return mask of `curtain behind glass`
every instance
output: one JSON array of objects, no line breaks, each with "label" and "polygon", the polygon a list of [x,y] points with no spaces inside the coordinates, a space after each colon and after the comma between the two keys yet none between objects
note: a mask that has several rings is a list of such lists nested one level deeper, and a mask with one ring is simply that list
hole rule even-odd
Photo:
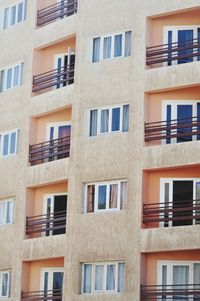
[{"label": "curtain behind glass", "polygon": [[125,56],[130,56],[131,54],[131,31],[129,31],[125,33]]},{"label": "curtain behind glass", "polygon": [[118,292],[123,292],[125,287],[125,264],[123,263],[119,263],[118,266]]},{"label": "curtain behind glass", "polygon": [[[175,287],[174,290],[175,292],[177,288],[179,290],[181,289],[185,289],[187,284],[189,283],[189,266],[173,266],[173,285],[176,285],[176,289]],[[174,295],[173,301],[174,300],[188,300],[188,298],[187,297],[183,295],[179,296],[180,295]]]},{"label": "curtain behind glass", "polygon": [[87,188],[87,212],[89,213],[94,212],[94,203],[95,189],[95,185],[88,185]]},{"label": "curtain behind glass", "polygon": [[[196,193],[195,200],[196,198],[195,204],[198,206],[200,206],[200,182],[196,182]],[[200,210],[195,210],[195,215],[199,215],[200,217]],[[200,219],[196,219],[195,222],[195,224],[200,224]]]},{"label": "curtain behind glass", "polygon": [[90,136],[96,136],[97,134],[97,124],[98,110],[91,110],[90,113]]},{"label": "curtain behind glass", "polygon": [[124,105],[123,108],[123,119],[122,130],[123,132],[127,132],[129,129],[129,105]]},{"label": "curtain behind glass", "polygon": [[103,290],[103,286],[104,267],[103,265],[97,265],[95,268],[95,291],[101,291]]},{"label": "curtain behind glass", "polygon": [[14,201],[9,201],[5,204],[7,204],[6,217],[6,223],[11,224],[13,221],[13,213]]},{"label": "curtain behind glass", "polygon": [[90,264],[85,264],[84,267],[84,278],[83,289],[83,293],[91,293],[91,289],[92,275],[92,265]]},{"label": "curtain behind glass", "polygon": [[106,59],[111,58],[111,37],[106,37],[104,38],[103,51],[103,59]]},{"label": "curtain behind glass", "polygon": [[116,278],[116,266],[114,265],[108,265],[107,268],[107,274],[106,289],[106,290],[110,291],[108,290],[115,290],[115,285],[116,281],[115,276]]},{"label": "curtain behind glass", "polygon": [[117,208],[118,191],[118,184],[112,184],[111,186],[110,184],[110,188],[109,203],[109,208]]},{"label": "curtain behind glass", "polygon": [[100,38],[94,38],[93,41],[93,60],[91,61],[95,62],[98,62],[100,59]]},{"label": "curtain behind glass", "polygon": [[109,116],[109,111],[107,108],[106,110],[102,110],[101,113],[101,133],[103,133],[108,132]]},{"label": "curtain behind glass", "polygon": [[127,182],[121,182],[121,187],[120,202],[120,209],[123,210],[126,208],[127,208]]},{"label": "curtain behind glass", "polygon": [[4,224],[4,220],[5,210],[5,202],[1,202],[0,205],[0,225]]},{"label": "curtain behind glass", "polygon": [[122,56],[122,34],[118,34],[120,35],[115,35],[114,50],[114,57],[117,57]]}]

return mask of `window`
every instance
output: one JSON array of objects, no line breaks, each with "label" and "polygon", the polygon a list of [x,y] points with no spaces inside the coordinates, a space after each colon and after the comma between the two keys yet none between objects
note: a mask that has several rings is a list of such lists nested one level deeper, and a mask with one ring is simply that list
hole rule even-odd
[{"label": "window", "polygon": [[109,35],[101,37],[97,37],[93,39],[93,47],[92,58],[92,62],[99,62],[99,61],[113,58],[130,56],[131,54],[131,31],[126,31],[128,32],[111,35]]},{"label": "window", "polygon": [[21,63],[19,64],[0,71],[0,92],[2,92],[4,91],[12,88],[21,86],[23,81],[23,63]]},{"label": "window", "polygon": [[17,24],[26,20],[27,2],[27,0],[20,2],[10,7],[6,7],[3,12],[3,30],[5,30],[11,26],[13,26]]},{"label": "window", "polygon": [[103,108],[90,110],[89,123],[89,136],[96,136],[100,134],[119,132],[127,132],[129,128],[129,106],[130,105],[126,104],[125,105],[115,106],[117,107]]},{"label": "window", "polygon": [[0,298],[8,298],[10,295],[10,277],[11,279],[10,274],[11,272],[9,271],[0,271]]},{"label": "window", "polygon": [[15,154],[17,153],[19,130],[12,130],[14,131],[5,132],[0,134],[0,153],[2,157],[3,157]]},{"label": "window", "polygon": [[108,263],[87,263],[83,264],[82,288],[82,294],[97,293],[120,293],[124,291],[125,281],[125,263],[123,262],[112,262]]},{"label": "window", "polygon": [[12,224],[14,221],[14,203],[15,201],[13,199],[11,200],[0,201],[0,227],[1,225]]},{"label": "window", "polygon": [[85,206],[86,210],[84,210],[88,213],[95,212],[99,212],[107,210],[122,210],[126,208],[127,198],[127,181],[114,181],[110,182],[106,182],[92,183],[86,185],[85,194]]}]

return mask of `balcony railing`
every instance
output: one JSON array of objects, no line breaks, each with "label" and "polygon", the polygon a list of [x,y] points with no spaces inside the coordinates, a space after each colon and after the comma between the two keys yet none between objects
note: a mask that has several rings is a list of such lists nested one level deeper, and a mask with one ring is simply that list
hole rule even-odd
[{"label": "balcony railing", "polygon": [[60,289],[56,289],[52,290],[40,291],[22,292],[21,296],[21,300],[26,301],[44,301],[48,300],[55,301],[61,301],[62,299],[62,290]]},{"label": "balcony railing", "polygon": [[178,300],[193,301],[199,301],[200,299],[200,284],[189,284],[185,285],[142,285],[141,288],[141,301],[170,301],[174,300],[180,301]]},{"label": "balcony railing", "polygon": [[187,224],[193,224],[194,220],[196,224],[200,224],[200,200],[188,200],[186,201],[182,201],[177,204],[172,202],[160,203],[143,204],[143,222],[144,224],[153,223],[158,223],[162,222],[165,223],[172,222],[176,225]]},{"label": "balcony railing", "polygon": [[62,138],[60,138],[32,145],[29,146],[29,162],[33,165],[39,164],[64,158],[69,157],[70,153],[70,135],[69,135]]},{"label": "balcony railing", "polygon": [[47,24],[58,19],[62,19],[64,17],[70,16],[76,13],[77,13],[77,0],[65,0],[54,4],[42,9],[38,10],[37,15],[37,26],[42,26]]},{"label": "balcony railing", "polygon": [[69,85],[73,83],[74,83],[74,72],[75,64],[73,63],[60,68],[55,69],[38,75],[33,76],[33,83],[32,92],[36,92],[53,87],[59,88],[65,86]]},{"label": "balcony railing", "polygon": [[65,232],[66,226],[66,211],[61,211],[59,212],[58,212],[47,214],[40,215],[28,217],[26,219],[26,234],[29,235],[29,234],[45,232],[49,235],[51,231],[53,231],[61,229]]},{"label": "balcony railing", "polygon": [[179,64],[188,62],[193,61],[194,57],[196,59],[194,60],[199,60],[200,52],[200,38],[195,38],[197,39],[188,40],[181,42],[176,42],[167,44],[159,45],[151,47],[147,47],[146,52],[146,63],[147,65],[151,65],[165,63],[169,65],[173,64],[172,63],[172,62],[177,61]]},{"label": "balcony railing", "polygon": [[176,138],[180,138],[180,140],[185,141],[191,141],[193,136],[197,136],[197,138],[200,138],[200,116],[195,117],[179,119],[175,119],[168,121],[162,121],[147,123],[145,123],[145,141],[147,142],[157,140]]}]

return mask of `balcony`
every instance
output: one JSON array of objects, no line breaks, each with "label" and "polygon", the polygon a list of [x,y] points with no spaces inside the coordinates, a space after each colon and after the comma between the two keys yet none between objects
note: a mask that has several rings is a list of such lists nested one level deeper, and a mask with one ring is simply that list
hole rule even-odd
[{"label": "balcony", "polygon": [[63,86],[63,87],[74,83],[74,71],[75,65],[73,62],[73,64],[62,66],[64,67],[59,68],[46,72],[33,76],[32,92],[37,92],[52,87],[56,87],[57,89]]},{"label": "balcony", "polygon": [[32,145],[29,146],[29,161],[31,165],[35,165],[43,163],[61,159],[66,158],[70,156],[70,135],[64,137],[47,141],[42,143],[39,143]]},{"label": "balcony", "polygon": [[182,201],[177,204],[173,202],[159,203],[143,204],[143,223],[145,224],[158,223],[162,223],[164,227],[165,226],[169,226],[169,222],[174,226],[186,225],[199,224],[200,222],[200,200],[188,200],[186,201]]},{"label": "balcony", "polygon": [[182,42],[177,42],[160,45],[155,46],[146,48],[146,62],[147,66],[150,66],[163,63],[168,66],[175,64],[173,63],[181,64],[194,61],[200,60],[200,38],[190,40],[186,40]]},{"label": "balcony", "polygon": [[62,289],[55,289],[53,290],[40,291],[26,292],[22,292],[21,300],[26,301],[42,301],[47,300],[56,301],[62,301]]},{"label": "balcony", "polygon": [[145,123],[145,142],[149,142],[159,140],[165,140],[166,144],[171,143],[171,139],[176,139],[176,142],[185,142],[194,140],[199,140],[200,138],[200,117],[198,116],[196,117],[186,118],[174,119],[166,121],[161,121],[155,122]]},{"label": "balcony", "polygon": [[77,13],[77,0],[62,0],[62,1],[38,10],[37,13],[37,26],[43,26],[59,19],[70,16],[76,13]]},{"label": "balcony", "polygon": [[141,301],[160,301],[179,300],[196,301],[200,300],[200,284],[180,284],[178,285],[142,285],[141,288]]}]

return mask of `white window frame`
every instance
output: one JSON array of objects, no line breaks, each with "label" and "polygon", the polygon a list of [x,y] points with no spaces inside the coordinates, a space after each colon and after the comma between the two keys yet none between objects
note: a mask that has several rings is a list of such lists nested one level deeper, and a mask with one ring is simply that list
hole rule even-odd
[{"label": "white window frame", "polygon": [[48,279],[48,290],[50,286],[52,291],[53,287],[53,273],[55,272],[59,272],[63,273],[63,280],[62,291],[64,291],[64,268],[60,267],[55,267],[53,268],[41,268],[40,271],[40,290],[43,291],[44,291],[44,278],[45,272],[49,273],[50,277]]},{"label": "white window frame", "polygon": [[[164,186],[165,188],[165,183],[168,183],[169,185],[169,202],[173,202],[173,182],[176,181],[192,181],[193,183],[193,199],[195,202],[196,196],[196,183],[200,182],[200,178],[160,178],[160,203],[165,203],[165,193]],[[172,227],[172,221],[169,221],[168,223],[168,227]],[[160,227],[164,227],[164,222],[160,222]],[[195,225],[195,219],[193,219],[193,221],[192,225]],[[171,217],[171,214],[170,215]]]},{"label": "white window frame", "polygon": [[[19,0],[14,2],[8,6],[4,6],[1,10],[1,29],[4,31],[21,23],[25,21],[26,21],[27,7],[27,0]],[[15,23],[11,25],[11,8],[15,6],[16,6],[15,21]],[[18,19],[19,4],[22,3],[23,3],[22,14],[22,20],[20,21],[16,20]],[[8,24],[7,28],[4,28],[5,12],[6,9],[8,9]]]},{"label": "white window frame", "polygon": [[[119,294],[122,292],[118,292],[118,272],[119,264],[122,263],[125,265],[125,262],[123,261],[115,261],[111,262],[111,261],[109,262],[92,262],[82,263],[82,287],[81,291],[82,295],[101,294],[111,294],[116,293],[114,294]],[[107,274],[106,276],[107,270],[107,266],[109,266],[110,265],[115,265],[115,290],[106,290],[106,286]],[[84,293],[84,266],[86,265],[92,265],[92,269],[91,286],[91,292],[89,293]],[[96,266],[103,266],[104,270],[103,275],[104,273],[103,280],[103,290],[100,291],[96,290],[95,289],[95,270]]]},{"label": "white window frame", "polygon": [[46,130],[46,140],[50,140],[50,128],[53,127],[54,129],[54,138],[52,139],[58,139],[58,135],[59,127],[62,126],[71,126],[71,121],[63,121],[63,122],[47,123]]},{"label": "white window frame", "polygon": [[[11,271],[9,270],[0,270],[0,299],[8,298],[10,297],[10,293],[11,279]],[[2,296],[2,292],[1,287],[2,289],[2,284],[3,274],[7,274],[8,276],[8,281],[7,285],[8,289],[7,290],[7,294],[6,296]]]},{"label": "white window frame", "polygon": [[[0,200],[0,204],[4,203],[5,205],[5,210],[3,214],[3,222],[4,223],[0,224],[0,228],[2,226],[14,224],[15,216],[15,200],[16,202],[15,198],[8,198],[10,199],[6,199]],[[8,207],[8,203],[11,203],[11,213],[12,215],[11,222],[7,223],[9,222],[6,222],[6,219]]]},{"label": "white window frame", "polygon": [[[88,186],[93,185],[95,185],[94,207],[94,212],[92,213],[114,212],[112,211],[123,211],[120,209],[121,195],[121,183],[128,183],[128,181],[126,180],[116,180],[112,181],[96,182],[93,182],[85,184],[85,200],[84,209],[85,207],[84,213],[88,213],[87,210],[87,196]],[[118,185],[117,200],[117,208],[109,208],[109,191],[110,185],[114,185],[116,184]],[[98,190],[99,186],[103,186],[105,185],[106,187],[106,209],[98,209]]]},{"label": "white window frame", "polygon": [[[167,105],[171,105],[171,120],[176,119],[177,119],[177,106],[180,105],[192,105],[192,117],[196,117],[197,115],[197,103],[200,103],[200,100],[162,100],[162,120],[164,121],[168,120],[166,119],[167,109]],[[171,138],[171,143],[169,144],[173,144],[177,143],[177,138]],[[192,136],[192,141],[196,141],[197,140],[197,136],[195,135]],[[166,144],[166,139],[162,139],[161,142],[161,144]],[[165,131],[162,133],[165,134]]]},{"label": "white window frame", "polygon": [[[124,132],[123,131],[123,107],[127,105],[129,106],[129,103],[125,103],[123,104],[106,106],[95,108],[90,109],[88,112],[88,136],[91,137],[95,137],[99,135],[104,135],[118,133],[126,133]],[[95,111],[93,110],[97,110],[97,135],[95,136],[90,136],[90,125],[91,127],[90,121],[90,117],[91,111]],[[120,119],[119,130],[113,131],[112,130],[112,120],[113,118],[112,113],[112,109],[116,109],[114,108],[119,108],[120,110]],[[104,110],[109,110],[109,114],[108,131],[106,132],[101,133],[101,111],[103,111]]]},{"label": "white window frame", "polygon": [[[15,129],[13,130],[12,130],[0,133],[0,155],[3,159],[4,158],[11,156],[16,155],[18,151],[19,137],[19,129]],[[16,137],[15,152],[11,154],[9,152],[7,155],[3,155],[3,150],[4,144],[3,146],[4,137],[5,135],[9,135],[8,146],[8,152],[10,148],[11,138],[10,138],[12,133],[16,133]]]},{"label": "white window frame", "polygon": [[[93,60],[93,42],[96,38],[100,38],[100,55],[99,60],[98,62],[110,60],[117,59],[124,57],[125,57],[125,36],[127,32],[131,32],[132,35],[132,30],[129,30],[131,29],[120,32],[116,32],[108,34],[103,35],[95,36],[91,38],[90,46],[91,52],[90,57],[91,62],[94,63]],[[119,36],[117,35],[122,35],[122,52],[121,56],[114,57],[114,50],[115,36]],[[111,37],[111,56],[112,57],[103,59],[103,54],[104,38],[109,38],[107,37]]]},{"label": "white window frame", "polygon": [[[164,26],[163,29],[163,44],[168,44],[168,31],[172,31],[172,43],[177,42],[178,42],[178,31],[181,30],[193,30],[193,39],[198,38],[198,28],[200,28],[200,25],[186,25],[182,26]],[[170,63],[173,65],[177,65],[177,60],[175,60]],[[197,61],[197,57],[194,56],[193,58],[193,62],[196,61]],[[165,61],[163,64],[164,66],[168,66],[168,65]],[[193,50],[196,51],[198,50]],[[175,52],[174,53],[175,55]]]},{"label": "white window frame", "polygon": [[157,283],[158,285],[162,285],[162,268],[163,266],[167,266],[167,285],[173,285],[173,266],[189,266],[189,284],[193,284],[194,282],[193,277],[194,273],[194,264],[200,264],[200,261],[189,261],[183,260],[175,261],[163,260],[159,260],[157,266]]},{"label": "white window frame", "polygon": [[[23,83],[24,64],[24,63],[23,61],[19,62],[9,66],[5,66],[4,68],[0,70],[0,77],[3,70],[5,72],[4,77],[4,81],[3,86],[0,87],[1,89],[0,93],[20,87]],[[14,86],[14,71],[15,67],[19,67],[18,82],[18,84]],[[11,83],[11,87],[7,88],[7,78],[8,70],[9,70],[12,69]],[[1,81],[1,85],[2,83],[2,79],[0,79]]]}]

